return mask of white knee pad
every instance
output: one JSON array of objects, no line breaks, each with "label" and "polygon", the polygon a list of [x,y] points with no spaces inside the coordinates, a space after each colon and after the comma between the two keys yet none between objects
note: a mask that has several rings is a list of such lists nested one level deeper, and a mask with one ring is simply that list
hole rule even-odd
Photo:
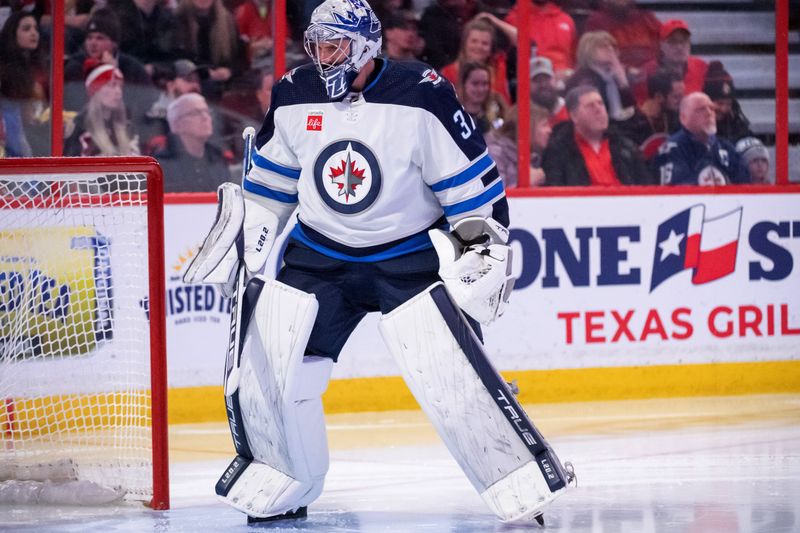
[{"label": "white knee pad", "polygon": [[[253,517],[266,517],[293,511],[312,502],[321,493],[328,467],[328,450],[321,396],[327,387],[333,363],[329,358],[303,356],[318,308],[314,296],[269,279],[258,277],[249,283],[237,304],[240,308],[241,349],[232,351],[228,366],[225,389],[230,425],[238,455],[217,484],[217,493],[224,501]],[[238,337],[232,329],[232,348],[239,344]]]},{"label": "white knee pad", "polygon": [[562,466],[554,452],[526,415],[505,382],[490,363],[480,343],[440,282],[381,318],[380,330],[411,391],[464,472],[490,509],[503,521],[510,522],[538,515],[546,505],[567,489],[573,477],[571,470]]}]

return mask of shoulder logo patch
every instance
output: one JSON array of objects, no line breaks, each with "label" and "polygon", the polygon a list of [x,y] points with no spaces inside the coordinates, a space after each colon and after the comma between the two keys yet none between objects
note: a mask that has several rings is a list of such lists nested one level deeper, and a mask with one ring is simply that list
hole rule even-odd
[{"label": "shoulder logo patch", "polygon": [[419,84],[426,83],[431,83],[435,86],[442,82],[442,77],[433,69],[426,69],[422,75],[422,79],[418,82]]},{"label": "shoulder logo patch", "polygon": [[298,68],[296,67],[283,75],[282,80],[286,80],[289,83],[293,83],[293,76],[295,72]]}]

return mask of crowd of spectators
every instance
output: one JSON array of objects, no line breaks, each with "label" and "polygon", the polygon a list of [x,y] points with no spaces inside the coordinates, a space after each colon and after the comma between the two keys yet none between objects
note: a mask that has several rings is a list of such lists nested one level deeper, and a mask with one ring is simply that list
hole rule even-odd
[{"label": "crowd of spectators", "polygon": [[[633,0],[532,0],[528,21],[521,20],[514,0],[373,0],[373,6],[383,23],[384,56],[397,61],[425,61],[454,84],[459,98],[483,135],[508,187],[517,186],[517,137],[518,109],[516,49],[519,28],[524,24],[531,38],[530,89],[530,185],[707,184],[765,182],[769,181],[769,153],[752,132],[737,99],[734,81],[720,61],[706,62],[692,54],[692,30],[683,20],[661,21]],[[241,128],[259,125],[268,107],[272,85],[272,17],[270,0],[67,0],[66,5],[66,53],[64,71],[65,155],[154,155],[166,170],[168,191],[208,191],[230,176],[241,149]],[[45,0],[0,0],[0,157],[49,155],[49,55],[52,18]],[[288,1],[288,67],[307,62],[302,50],[302,31],[318,0]]]}]

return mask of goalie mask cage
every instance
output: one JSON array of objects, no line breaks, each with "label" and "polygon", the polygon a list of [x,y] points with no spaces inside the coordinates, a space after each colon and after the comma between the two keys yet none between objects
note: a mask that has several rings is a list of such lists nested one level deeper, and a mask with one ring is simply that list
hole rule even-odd
[{"label": "goalie mask cage", "polygon": [[[145,502],[155,509],[169,508],[167,427],[163,227],[163,181],[161,169],[153,159],[144,157],[114,157],[110,158],[37,158],[0,160],[0,439],[0,485],[41,483],[49,487],[63,481],[70,487],[89,485],[111,490],[121,499]],[[89,503],[81,501],[71,488],[70,503]]]}]

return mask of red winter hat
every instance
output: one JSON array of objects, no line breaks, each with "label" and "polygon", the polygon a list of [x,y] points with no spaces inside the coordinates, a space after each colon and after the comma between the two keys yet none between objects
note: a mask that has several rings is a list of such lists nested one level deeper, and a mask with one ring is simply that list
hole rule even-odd
[{"label": "red winter hat", "polygon": [[122,80],[124,79],[122,72],[117,68],[112,65],[106,64],[100,64],[90,70],[85,80],[85,84],[89,98],[93,96],[105,85],[115,79]]}]

